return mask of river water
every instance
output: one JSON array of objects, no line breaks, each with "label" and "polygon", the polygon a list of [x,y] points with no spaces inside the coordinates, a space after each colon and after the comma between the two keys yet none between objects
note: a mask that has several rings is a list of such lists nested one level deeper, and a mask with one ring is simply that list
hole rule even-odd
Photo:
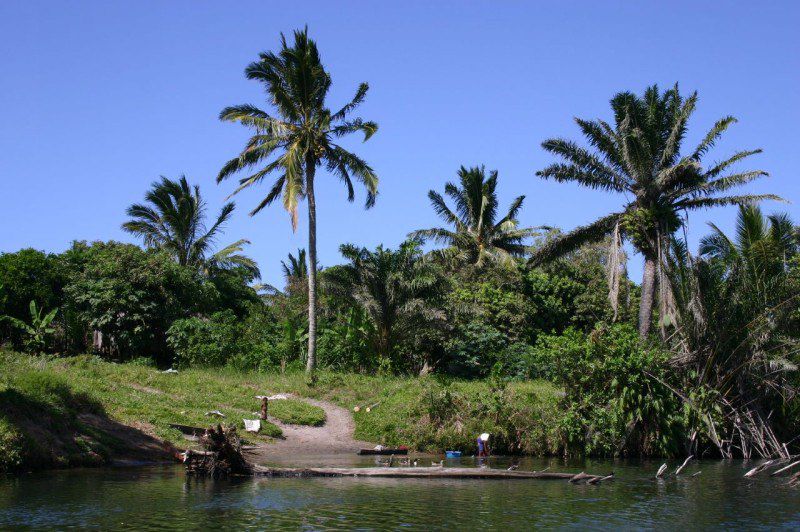
[{"label": "river water", "polygon": [[[743,479],[743,474],[755,464],[738,461],[705,461],[692,463],[681,476],[656,481],[653,477],[661,462],[602,462],[565,463],[554,459],[522,459],[519,468],[558,471],[615,472],[616,480],[598,486],[572,485],[564,481],[524,480],[452,480],[337,478],[327,479],[242,479],[222,481],[188,478],[178,466],[70,470],[30,474],[15,478],[0,479],[0,529],[23,527],[46,529],[76,528],[125,529],[202,529],[208,528],[325,530],[330,529],[396,530],[481,529],[506,531],[533,528],[616,529],[800,529],[800,487],[788,488],[786,476]],[[338,458],[338,465],[374,465],[374,458]],[[448,467],[475,467],[473,458],[448,461]],[[506,467],[510,459],[492,458],[491,467]]]}]

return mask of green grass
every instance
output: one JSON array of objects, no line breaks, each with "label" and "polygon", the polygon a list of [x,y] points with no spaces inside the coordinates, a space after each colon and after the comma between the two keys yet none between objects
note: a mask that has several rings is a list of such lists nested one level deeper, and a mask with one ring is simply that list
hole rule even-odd
[{"label": "green grass", "polygon": [[326,420],[325,412],[320,407],[314,406],[300,400],[290,399],[284,400],[277,400],[269,402],[269,415],[273,416],[281,421],[285,423],[297,425],[322,426]]},{"label": "green grass", "polygon": [[531,381],[502,383],[485,380],[466,381],[454,380],[439,380],[431,377],[417,378],[378,377],[355,375],[321,374],[317,389],[306,392],[357,410],[354,414],[357,438],[389,445],[406,445],[415,449],[428,451],[461,450],[467,453],[476,452],[476,436],[483,432],[493,433],[495,451],[541,455],[554,453],[558,447],[557,420],[559,416],[559,390],[547,381]]},{"label": "green grass", "polygon": [[[0,468],[67,466],[105,460],[124,447],[126,442],[80,423],[76,416],[89,412],[141,430],[175,446],[186,447],[188,443],[178,431],[169,427],[169,423],[203,426],[220,421],[204,413],[218,409],[227,416],[221,421],[243,427],[242,418],[253,418],[261,404],[254,396],[287,393],[330,401],[354,411],[357,439],[392,445],[404,445],[421,450],[438,451],[451,448],[473,453],[475,436],[483,431],[494,434],[496,450],[542,454],[557,450],[558,389],[544,381],[501,383],[486,381],[440,381],[433,378],[389,377],[319,372],[316,384],[310,386],[304,373],[246,373],[224,368],[182,370],[176,374],[166,374],[143,363],[115,364],[89,355],[66,358],[44,358],[0,351]],[[325,422],[324,410],[299,400],[270,401],[270,415],[286,423],[320,426]],[[265,442],[281,433],[278,426],[263,422],[261,434],[244,436],[249,442]],[[59,434],[62,441],[69,433],[75,437],[49,457],[48,431]],[[30,423],[42,425],[36,435]]]}]

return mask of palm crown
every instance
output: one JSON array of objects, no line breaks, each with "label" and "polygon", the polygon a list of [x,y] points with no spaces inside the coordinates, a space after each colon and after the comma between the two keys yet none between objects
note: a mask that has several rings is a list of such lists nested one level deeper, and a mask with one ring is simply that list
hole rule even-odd
[{"label": "palm crown", "polygon": [[287,262],[281,261],[282,270],[287,284],[293,282],[304,281],[308,275],[308,271],[306,259],[306,250],[302,249],[298,249],[297,256],[288,253]]},{"label": "palm crown", "polygon": [[191,186],[184,175],[177,182],[162,176],[160,181],[155,181],[145,196],[146,203],[131,205],[126,212],[132,219],[122,225],[124,230],[141,238],[146,246],[163,249],[181,265],[192,266],[207,272],[213,268],[226,269],[241,266],[257,279],[261,275],[254,260],[241,254],[244,245],[250,243],[243,238],[213,253],[215,240],[234,211],[234,203],[225,203],[210,229],[205,226],[206,206],[198,186]]},{"label": "palm crown", "polygon": [[762,150],[740,151],[722,162],[703,168],[701,160],[735,119],[729,116],[718,121],[689,155],[681,155],[681,145],[687,129],[687,123],[697,103],[697,92],[684,99],[676,86],[662,93],[656,86],[649,87],[641,97],[629,92],[618,93],[611,101],[615,122],[614,127],[602,120],[575,120],[593,150],[564,139],[548,139],[542,145],[544,149],[563,158],[565,162],[553,164],[536,173],[540,177],[561,182],[572,181],[587,187],[625,194],[626,202],[621,210],[549,241],[533,254],[532,262],[536,264],[571,251],[587,242],[598,241],[618,229],[645,256],[645,271],[642,286],[642,305],[640,311],[640,334],[647,335],[654,294],[656,270],[661,268],[664,250],[670,241],[669,236],[683,224],[681,214],[686,211],[716,206],[752,203],[764,199],[780,199],[773,195],[726,195],[730,190],[767,174],[763,171],[730,172],[734,164]]},{"label": "palm crown", "polygon": [[496,191],[498,176],[497,170],[491,172],[487,178],[484,166],[469,168],[462,166],[458,171],[460,186],[449,182],[445,185],[444,192],[454,202],[454,209],[450,208],[441,194],[431,189],[428,194],[431,203],[438,216],[454,228],[435,228],[415,231],[410,234],[411,237],[434,241],[449,246],[442,253],[458,260],[479,266],[483,265],[486,261],[505,262],[522,255],[526,252],[525,239],[535,234],[538,228],[519,228],[516,217],[522,206],[525,196],[519,196],[512,202],[504,216],[498,221],[498,203]]},{"label": "palm crown", "polygon": [[791,219],[784,213],[770,215],[765,218],[760,208],[754,205],[740,206],[736,224],[735,238],[728,237],[719,227],[710,222],[712,233],[701,240],[700,253],[723,265],[726,269],[741,270],[748,276],[748,282],[763,286],[771,278],[784,272],[788,261],[800,252],[800,239]]},{"label": "palm crown", "polygon": [[373,206],[377,192],[378,179],[372,168],[362,159],[338,145],[335,141],[351,133],[362,132],[366,141],[378,130],[375,122],[347,118],[365,99],[369,84],[362,83],[351,101],[336,112],[332,112],[326,107],[325,100],[331,85],[331,77],[325,70],[315,43],[305,30],[294,32],[294,46],[289,47],[282,33],[280,53],[267,52],[260,54],[260,59],[250,64],[245,70],[246,78],[262,82],[277,113],[277,117],[249,104],[227,107],[220,114],[220,120],[240,123],[254,132],[239,156],[228,161],[216,177],[219,182],[238,172],[262,164],[257,171],[241,179],[234,194],[247,187],[259,183],[270,174],[278,174],[269,192],[250,214],[255,214],[282,195],[285,209],[290,213],[293,227],[297,225],[297,204],[307,194],[309,173],[322,164],[346,184],[350,202],[354,199],[353,177],[363,183],[367,191],[366,207]]},{"label": "palm crown", "polygon": [[396,251],[379,246],[374,252],[351,245],[341,245],[340,251],[348,263],[326,270],[327,286],[331,294],[352,301],[365,311],[376,330],[375,347],[379,356],[388,358],[396,340],[404,334],[410,334],[421,321],[439,321],[444,319],[444,314],[430,303],[442,291],[442,279],[437,275],[432,263],[422,260],[419,242],[411,240],[403,243]]}]

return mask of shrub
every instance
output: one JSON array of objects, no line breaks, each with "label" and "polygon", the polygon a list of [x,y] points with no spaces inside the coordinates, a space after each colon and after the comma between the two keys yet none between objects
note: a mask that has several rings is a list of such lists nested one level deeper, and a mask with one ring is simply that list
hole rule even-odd
[{"label": "shrub", "polygon": [[490,325],[477,321],[473,321],[460,328],[455,336],[446,346],[449,361],[447,372],[452,375],[463,377],[475,377],[486,376],[492,369],[497,362],[500,354],[507,346],[506,336]]},{"label": "shrub", "polygon": [[210,318],[201,318],[195,317],[176,320],[169,329],[167,333],[167,343],[175,351],[175,365],[179,367],[202,366],[221,366],[242,351],[240,328],[232,311],[224,311],[213,314]]},{"label": "shrub", "polygon": [[0,474],[14,472],[23,466],[26,462],[26,442],[24,436],[10,423],[7,420],[0,417]]},{"label": "shrub", "polygon": [[676,376],[667,369],[668,353],[641,345],[635,328],[627,325],[600,326],[588,335],[569,328],[563,335],[544,338],[530,358],[536,363],[536,371],[550,373],[557,383],[563,385],[565,414],[561,422],[563,445],[569,452],[596,455],[668,455],[680,452],[684,427],[684,420],[680,403],[666,384]]}]

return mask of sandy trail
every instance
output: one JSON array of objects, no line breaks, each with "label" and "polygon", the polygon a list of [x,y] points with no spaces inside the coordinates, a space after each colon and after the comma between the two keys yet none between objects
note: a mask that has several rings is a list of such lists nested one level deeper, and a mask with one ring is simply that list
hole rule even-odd
[{"label": "sandy trail", "polygon": [[262,461],[304,461],[303,457],[318,457],[336,455],[349,455],[354,456],[357,450],[363,447],[368,448],[374,447],[375,444],[356,440],[353,437],[355,426],[351,413],[346,409],[327,402],[293,396],[292,399],[300,400],[323,409],[326,415],[326,421],[323,426],[317,427],[285,424],[270,416],[269,421],[280,427],[285,438],[276,440],[272,443],[257,448],[250,452],[251,458],[257,462]]}]

